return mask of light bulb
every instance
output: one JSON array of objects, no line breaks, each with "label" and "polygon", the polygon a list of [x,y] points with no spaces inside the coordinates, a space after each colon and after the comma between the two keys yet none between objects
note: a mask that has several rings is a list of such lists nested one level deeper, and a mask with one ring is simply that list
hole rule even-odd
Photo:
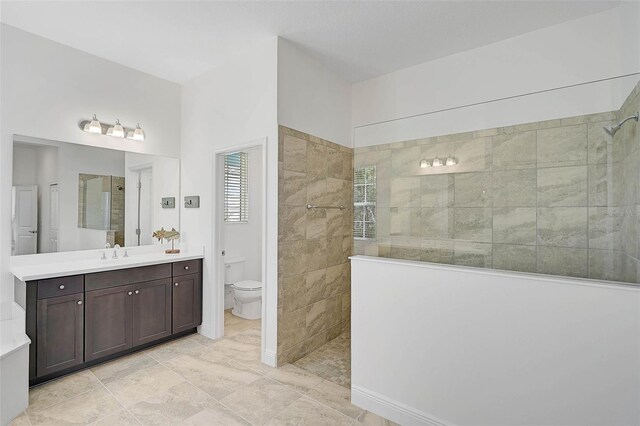
[{"label": "light bulb", "polygon": [[449,156],[446,160],[446,166],[452,166],[457,164],[457,160],[453,157]]},{"label": "light bulb", "polygon": [[144,141],[145,137],[145,135],[139,124],[140,123],[138,123],[133,133],[133,140],[140,141]]},{"label": "light bulb", "polygon": [[93,118],[89,124],[88,132],[96,134],[101,134],[102,132],[102,128],[101,124],[97,118],[95,114],[94,113]]},{"label": "light bulb", "polygon": [[433,167],[438,167],[443,165],[442,161],[438,158],[436,156],[433,161]]},{"label": "light bulb", "polygon": [[119,119],[117,119],[115,124],[112,129],[112,136],[120,138],[124,138],[125,135],[123,126],[120,124]]},{"label": "light bulb", "polygon": [[424,159],[422,161],[421,159],[420,166],[422,168],[426,168],[431,167],[431,165],[428,160]]}]

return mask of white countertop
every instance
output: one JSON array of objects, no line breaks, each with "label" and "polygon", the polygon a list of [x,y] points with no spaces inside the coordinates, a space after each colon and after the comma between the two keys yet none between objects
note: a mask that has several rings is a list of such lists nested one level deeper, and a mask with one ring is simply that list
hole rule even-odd
[{"label": "white countertop", "polygon": [[[203,247],[183,251],[177,254],[164,254],[165,247],[160,245],[143,247],[128,248],[129,257],[123,258],[124,249],[119,250],[120,257],[116,259],[111,258],[113,249],[44,254],[12,257],[10,272],[21,281],[30,281],[42,279],[115,270],[165,263],[204,258]],[[107,260],[99,260],[103,250],[107,256]]]}]

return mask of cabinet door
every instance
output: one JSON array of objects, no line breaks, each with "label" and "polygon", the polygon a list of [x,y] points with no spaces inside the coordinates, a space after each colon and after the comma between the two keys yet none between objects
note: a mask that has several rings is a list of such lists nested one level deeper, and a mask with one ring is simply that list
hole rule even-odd
[{"label": "cabinet door", "polygon": [[83,293],[37,300],[37,343],[37,375],[42,376],[83,363],[83,330],[84,318]]},{"label": "cabinet door", "polygon": [[89,361],[109,355],[131,348],[133,340],[132,326],[133,302],[133,290],[131,285],[86,292],[86,319],[85,342],[85,360]]},{"label": "cabinet door", "polygon": [[173,334],[191,329],[201,324],[202,318],[202,279],[200,274],[192,274],[178,277],[174,277],[173,290],[173,310],[172,314],[173,320]]},{"label": "cabinet door", "polygon": [[134,290],[133,303],[133,347],[154,341],[171,335],[171,279],[167,278],[133,285]]}]

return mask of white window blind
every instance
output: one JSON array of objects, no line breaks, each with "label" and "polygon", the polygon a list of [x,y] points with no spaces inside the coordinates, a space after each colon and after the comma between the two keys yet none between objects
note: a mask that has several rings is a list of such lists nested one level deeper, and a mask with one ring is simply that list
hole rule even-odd
[{"label": "white window blind", "polygon": [[248,222],[248,154],[245,152],[237,152],[225,155],[224,178],[224,218],[225,222]]},{"label": "white window blind", "polygon": [[376,166],[368,166],[354,169],[354,238],[363,239],[372,239],[376,237]]}]

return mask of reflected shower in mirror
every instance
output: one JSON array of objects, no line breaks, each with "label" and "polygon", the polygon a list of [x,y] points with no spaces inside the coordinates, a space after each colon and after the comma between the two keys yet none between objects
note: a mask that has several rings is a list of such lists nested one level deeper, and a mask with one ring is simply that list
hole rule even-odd
[{"label": "reflected shower in mirror", "polygon": [[107,149],[21,136],[15,136],[13,158],[12,224],[11,241],[12,255],[43,253],[104,248],[106,244],[125,246],[151,245],[157,242],[152,237],[153,230],[161,227],[179,229],[179,208],[163,208],[161,200],[165,197],[179,198],[179,159]]}]

